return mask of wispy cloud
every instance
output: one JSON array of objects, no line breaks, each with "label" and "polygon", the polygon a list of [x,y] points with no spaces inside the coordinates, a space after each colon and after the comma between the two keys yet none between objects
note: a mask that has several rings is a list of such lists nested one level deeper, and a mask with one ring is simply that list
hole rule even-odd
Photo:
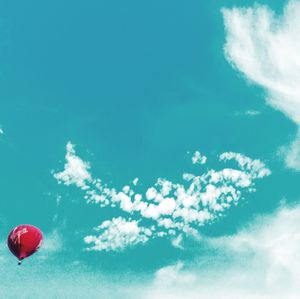
[{"label": "wispy cloud", "polygon": [[[200,175],[188,173],[183,173],[181,183],[173,182],[159,177],[155,184],[142,192],[136,192],[135,188],[138,183],[136,179],[130,184],[125,186],[119,191],[115,188],[102,183],[101,179],[93,179],[88,170],[89,163],[83,161],[76,155],[73,144],[68,143],[67,148],[66,163],[63,171],[53,175],[59,182],[63,180],[66,185],[75,185],[85,191],[85,198],[88,202],[100,205],[102,207],[108,206],[128,215],[126,219],[118,217],[111,220],[106,220],[96,228],[97,234],[87,236],[84,241],[91,246],[89,250],[120,250],[139,243],[144,243],[152,238],[167,237],[173,239],[173,244],[178,248],[182,247],[182,236],[189,236],[198,237],[200,228],[204,225],[211,223],[223,215],[232,205],[237,205],[243,196],[243,192],[255,192],[255,181],[270,175],[271,173],[264,163],[256,159],[252,159],[239,153],[225,152],[219,156],[219,163],[231,163],[233,167],[226,167],[219,170],[211,169]],[[192,162],[204,159],[200,152],[196,152],[192,158]],[[76,167],[70,167],[71,161],[76,161]],[[70,171],[75,169],[75,175]],[[81,171],[78,170],[80,164]]]},{"label": "wispy cloud", "polygon": [[70,299],[75,298],[82,299],[86,298],[93,299],[103,298],[110,299],[132,299],[134,295],[134,281],[138,285],[138,280],[132,275],[122,273],[115,275],[97,270],[92,271],[80,263],[71,263],[58,258],[50,262],[46,260],[36,260],[29,262],[24,262],[22,266],[18,266],[16,262],[6,257],[0,260],[0,272],[1,276],[0,297],[7,299],[21,298],[22,299],[39,299],[41,298],[46,299],[61,298]]},{"label": "wispy cloud", "polygon": [[202,155],[201,154],[199,151],[195,151],[195,152],[192,158],[192,163],[195,164],[205,164],[207,160],[207,157]]},{"label": "wispy cloud", "polygon": [[299,282],[300,272],[300,205],[289,207],[283,206],[272,214],[258,217],[234,235],[225,236],[216,238],[202,238],[201,243],[206,250],[193,259],[176,261],[169,265],[165,265],[153,273],[146,274],[142,272],[129,273],[121,271],[117,273],[107,273],[98,268],[92,270],[81,263],[69,263],[59,258],[50,263],[44,260],[37,259],[33,262],[24,263],[22,270],[16,276],[16,265],[14,257],[8,257],[7,249],[0,248],[0,272],[2,276],[0,294],[1,298],[100,298],[115,299],[119,298],[142,299],[197,299],[201,298],[220,299],[238,299],[242,298],[253,299],[298,299],[300,290]]},{"label": "wispy cloud", "polygon": [[[265,6],[257,5],[253,8],[235,8],[222,10],[225,22],[226,36],[225,53],[228,60],[234,68],[241,72],[251,81],[263,87],[267,93],[267,103],[276,109],[281,111],[292,120],[300,127],[300,60],[299,56],[300,50],[300,1],[291,0],[285,8],[283,16],[276,17],[274,12]],[[286,151],[286,162],[287,166],[295,169],[300,170],[300,132],[296,142],[292,143]]]},{"label": "wispy cloud", "polygon": [[205,298],[216,299],[223,298],[238,299],[242,298],[253,299],[280,299],[284,298],[295,299],[299,298],[300,256],[300,205],[293,207],[282,207],[275,214],[259,217],[236,235],[212,239],[202,239],[207,249],[206,253],[191,262],[184,262],[180,261],[174,264],[158,270],[152,283],[139,294],[140,298],[175,299],[188,298],[192,299]]},{"label": "wispy cloud", "polygon": [[63,249],[63,239],[61,235],[58,230],[54,229],[53,231],[49,233],[44,236],[42,245],[38,253],[37,258],[42,259],[46,259],[62,251]]},{"label": "wispy cloud", "polygon": [[247,111],[240,112],[236,112],[235,115],[238,116],[243,116],[254,117],[259,115],[263,112],[256,110],[245,110]]},{"label": "wispy cloud", "polygon": [[256,110],[246,110],[245,113],[245,115],[251,116],[254,117],[252,116],[256,116],[260,114],[261,114],[261,112]]}]

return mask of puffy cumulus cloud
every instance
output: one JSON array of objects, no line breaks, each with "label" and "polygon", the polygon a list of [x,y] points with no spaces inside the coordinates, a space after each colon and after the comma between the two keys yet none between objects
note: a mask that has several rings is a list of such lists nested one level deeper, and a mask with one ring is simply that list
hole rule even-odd
[{"label": "puffy cumulus cloud", "polygon": [[257,159],[250,159],[250,158],[240,154],[241,153],[228,152],[224,153],[220,155],[220,160],[227,161],[231,160],[235,160],[243,171],[245,171],[249,172],[251,177],[254,178],[262,178],[271,174],[270,169],[266,168],[264,163]]},{"label": "puffy cumulus cloud", "polygon": [[[169,237],[176,248],[183,248],[183,236],[199,237],[199,229],[203,226],[214,221],[226,213],[231,206],[236,205],[243,197],[243,192],[255,192],[255,181],[270,175],[270,170],[259,160],[250,158],[242,154],[231,152],[225,152],[219,156],[220,163],[226,163],[230,161],[234,168],[226,167],[219,170],[211,169],[200,175],[183,172],[182,183],[172,182],[163,178],[158,178],[155,184],[142,192],[135,192],[136,185],[134,182],[118,190],[105,184],[99,179],[94,179],[89,175],[85,175],[89,179],[84,180],[85,198],[89,203],[99,204],[102,208],[107,206],[118,209],[122,213],[127,213],[129,219],[134,216],[140,222],[120,218],[104,221],[97,229],[99,235],[87,236],[84,241],[90,245],[89,250],[122,250],[124,247],[146,242],[152,238],[163,237]],[[72,146],[72,155],[75,160],[81,161],[81,165],[90,165],[76,156]],[[68,184],[74,184],[81,188],[77,181],[67,179]],[[55,179],[60,180],[62,173],[54,174]],[[67,151],[67,166],[69,163],[69,156]],[[194,156],[199,158],[198,151]],[[65,170],[69,168],[65,166]]]},{"label": "puffy cumulus cloud", "polygon": [[221,298],[236,299],[244,298],[251,299],[280,299],[284,298],[295,299],[299,298],[300,287],[299,283],[300,271],[300,205],[293,207],[282,207],[275,214],[256,218],[250,225],[234,235],[212,239],[202,239],[208,251],[191,262],[179,262],[161,269],[156,272],[153,282],[148,284],[147,288],[141,289],[137,297],[148,299],[154,298],[159,299],[177,299],[188,298],[193,299],[204,298],[217,299]]},{"label": "puffy cumulus cloud", "polygon": [[207,157],[206,156],[202,156],[200,152],[199,151],[195,151],[195,152],[192,158],[192,163],[195,164],[205,164],[207,160]]},{"label": "puffy cumulus cloud", "polygon": [[152,234],[152,230],[138,226],[138,221],[130,220],[132,221],[126,221],[123,217],[118,217],[111,220],[107,220],[102,223],[96,230],[100,232],[100,235],[94,236],[93,235],[84,237],[84,241],[88,244],[93,244],[93,247],[89,248],[89,250],[104,250],[108,251],[113,250],[121,250],[128,246],[132,246],[139,243],[145,243],[149,238]]},{"label": "puffy cumulus cloud", "polygon": [[88,189],[88,185],[91,181],[91,175],[89,172],[89,168],[90,168],[89,164],[85,162],[77,156],[75,154],[75,149],[74,145],[70,142],[68,142],[66,148],[67,151],[65,156],[66,162],[63,172],[55,173],[54,176],[60,183],[64,183],[66,185],[70,185],[74,184],[78,187],[82,189]]},{"label": "puffy cumulus cloud", "polygon": [[[241,72],[251,81],[263,87],[267,93],[267,102],[276,109],[281,111],[300,127],[300,59],[299,55],[300,49],[300,1],[290,0],[285,8],[283,16],[276,16],[274,12],[267,7],[256,4],[254,8],[241,8],[223,9],[222,11],[224,18],[226,33],[225,53],[228,60],[233,66],[233,67]],[[285,151],[287,166],[295,169],[300,170],[300,128],[299,130],[297,141],[292,143]]]}]

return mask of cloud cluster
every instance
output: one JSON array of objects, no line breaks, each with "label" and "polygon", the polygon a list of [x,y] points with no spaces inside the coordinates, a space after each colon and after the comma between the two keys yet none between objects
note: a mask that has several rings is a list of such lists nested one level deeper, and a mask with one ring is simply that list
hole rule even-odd
[{"label": "cloud cluster", "polygon": [[[257,5],[253,8],[241,8],[223,9],[222,11],[224,18],[226,34],[225,54],[227,59],[232,65],[236,69],[242,73],[251,81],[263,87],[267,93],[267,102],[274,108],[281,111],[292,120],[300,127],[300,41],[299,37],[300,33],[300,1],[291,0],[285,8],[283,16],[277,17],[272,10],[265,6]],[[300,132],[296,142],[295,140],[286,151],[286,162],[287,166],[295,169],[300,170]]]},{"label": "cloud cluster", "polygon": [[[76,155],[74,147],[69,141],[67,145],[66,163],[63,171],[54,174],[55,178],[66,185],[74,185],[85,191],[84,197],[87,201],[104,207],[109,206],[127,214],[127,218],[120,217],[105,221],[96,228],[98,235],[89,235],[84,239],[87,244],[91,245],[90,250],[121,250],[128,246],[147,242],[150,238],[164,237],[168,236],[173,239],[173,243],[176,247],[181,248],[182,236],[186,235],[197,237],[202,226],[212,222],[223,215],[232,206],[238,204],[242,196],[242,192],[255,192],[255,181],[270,175],[271,173],[264,163],[256,159],[251,159],[239,153],[227,152],[219,155],[219,161],[223,163],[235,163],[235,168],[223,168],[219,170],[211,169],[200,175],[183,172],[182,183],[172,182],[163,178],[158,178],[155,184],[142,192],[138,192],[134,190],[139,181],[135,179],[132,184],[124,186],[121,191],[105,184],[99,179],[93,179],[88,171],[89,163],[83,161]],[[197,151],[191,161],[203,161],[204,157]],[[132,216],[139,221],[131,220]]]},{"label": "cloud cluster", "polygon": [[138,221],[130,220],[128,221],[121,217],[111,219],[104,221],[101,225],[96,228],[100,236],[85,236],[84,241],[88,244],[92,244],[92,247],[88,250],[93,250],[100,251],[104,250],[109,251],[113,250],[114,251],[122,249],[125,247],[135,245],[139,243],[145,243],[149,238],[152,234],[152,230],[138,226]]}]

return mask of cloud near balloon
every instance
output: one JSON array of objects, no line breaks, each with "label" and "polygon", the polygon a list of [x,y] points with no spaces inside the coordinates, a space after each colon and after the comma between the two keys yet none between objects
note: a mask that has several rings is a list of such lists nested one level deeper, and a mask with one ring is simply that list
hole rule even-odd
[{"label": "cloud near balloon", "polygon": [[[219,170],[207,169],[201,174],[183,173],[181,183],[173,182],[163,178],[158,178],[155,184],[142,192],[136,192],[135,188],[140,186],[137,178],[119,190],[104,183],[99,179],[93,178],[90,172],[90,164],[76,155],[75,147],[70,141],[66,147],[65,165],[62,171],[53,173],[55,179],[66,186],[75,185],[83,191],[85,200],[89,203],[97,204],[101,207],[110,207],[116,209],[116,217],[106,220],[94,229],[95,233],[85,237],[84,241],[88,246],[87,250],[96,250],[100,251],[121,250],[129,246],[145,243],[154,238],[168,237],[176,247],[181,248],[183,236],[198,238],[201,227],[212,222],[223,216],[230,207],[237,205],[246,192],[255,192],[255,181],[268,176],[272,173],[261,160],[250,158],[238,153],[230,152],[222,153],[218,158],[219,162],[223,164],[230,163],[231,167],[224,167]],[[199,165],[199,170],[207,162],[207,158],[196,151],[192,158],[193,163]],[[120,212],[126,213],[128,217],[120,217]]]},{"label": "cloud near balloon", "polygon": [[[99,267],[92,271],[76,261],[70,264],[63,259],[56,258],[52,260],[39,259],[34,263],[26,264],[25,271],[19,271],[16,276],[16,265],[4,246],[0,245],[0,263],[2,271],[2,284],[6,288],[0,288],[1,298],[19,298],[21,293],[21,298],[85,298],[162,299],[180,299],[184,298],[195,299],[201,298],[220,299],[238,299],[242,298],[253,299],[298,299],[300,290],[299,282],[300,270],[300,208],[299,204],[294,206],[288,206],[284,205],[272,214],[258,217],[235,234],[214,238],[201,238],[205,251],[190,260],[178,261],[146,274],[142,272],[136,273],[125,272],[109,273],[105,272]],[[43,247],[37,256],[43,254]]]}]

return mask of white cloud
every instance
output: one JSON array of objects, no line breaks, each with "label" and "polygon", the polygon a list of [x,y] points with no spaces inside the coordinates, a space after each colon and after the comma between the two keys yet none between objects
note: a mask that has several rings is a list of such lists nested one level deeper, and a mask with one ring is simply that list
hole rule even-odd
[{"label": "white cloud", "polygon": [[146,193],[146,197],[149,201],[150,200],[154,199],[157,195],[157,190],[153,187],[152,187],[148,189]]},{"label": "white cloud", "polygon": [[282,207],[275,214],[259,217],[245,228],[234,235],[225,237],[202,239],[201,242],[208,251],[190,262],[179,262],[158,270],[152,283],[140,290],[136,298],[151,299],[181,299],[186,298],[193,299],[204,298],[217,299],[221,298],[236,299],[244,298],[251,299],[299,299],[300,255],[300,205],[293,207]]},{"label": "white cloud", "polygon": [[262,112],[257,110],[250,110],[252,109],[244,111],[243,112],[239,111],[234,113],[235,116],[241,117],[245,116],[250,117],[254,117],[259,115],[263,113]]},{"label": "white cloud", "polygon": [[90,168],[89,164],[85,162],[78,157],[75,152],[75,146],[71,143],[69,141],[66,147],[67,151],[65,158],[66,160],[65,168],[64,166],[64,171],[54,174],[54,176],[58,181],[63,183],[66,185],[70,185],[74,184],[78,187],[84,190],[89,188],[87,184],[92,182],[91,174],[89,172],[89,168]]},{"label": "white cloud", "polygon": [[183,244],[182,246],[183,237],[181,233],[180,235],[179,235],[174,239],[172,240],[172,244],[175,248],[184,249]]},{"label": "white cloud", "polygon": [[288,167],[294,169],[298,171],[300,170],[300,133],[298,133],[298,137],[288,146],[283,146],[279,151],[279,153],[283,154],[285,157],[285,162],[287,166]]},{"label": "white cloud", "polygon": [[63,249],[63,242],[61,234],[57,230],[53,230],[52,232],[45,235],[44,236],[41,248],[40,248],[38,253],[37,256],[38,259],[45,259],[45,260],[62,251]]},{"label": "white cloud", "polygon": [[246,112],[245,110],[245,115],[252,116],[256,116],[260,114],[261,114],[261,112],[256,110],[247,110]]},{"label": "white cloud", "polygon": [[139,243],[145,243],[149,238],[152,234],[151,230],[143,227],[138,226],[138,221],[132,220],[128,221],[121,217],[111,219],[111,221],[106,219],[96,230],[100,233],[97,236],[93,235],[84,237],[84,241],[88,244],[93,244],[88,250],[95,250],[99,251],[104,250],[108,251],[112,250],[115,251],[122,250],[127,247],[135,245]]},{"label": "white cloud", "polygon": [[[224,168],[220,170],[211,169],[200,175],[183,173],[183,179],[181,183],[177,183],[161,178],[157,179],[156,183],[142,192],[136,193],[133,186],[125,185],[120,192],[102,183],[100,179],[93,179],[89,173],[87,174],[89,163],[83,161],[75,155],[74,148],[69,146],[67,150],[65,171],[53,175],[59,182],[63,178],[67,185],[73,184],[80,188],[85,189],[85,198],[88,202],[98,204],[102,207],[109,206],[127,214],[127,218],[134,217],[138,219],[141,226],[150,230],[152,234],[145,234],[142,228],[138,235],[142,233],[143,240],[138,238],[131,242],[124,242],[124,246],[146,242],[152,238],[169,237],[174,240],[180,235],[197,237],[202,226],[211,223],[224,214],[232,205],[237,205],[243,197],[243,193],[255,191],[255,181],[270,175],[271,173],[264,163],[256,159],[252,159],[239,153],[227,152],[220,155],[218,160],[222,163],[233,161],[234,168]],[[122,224],[121,219],[105,222],[98,227],[99,236],[89,236],[84,240],[91,245],[90,250],[120,250],[123,246],[118,246],[113,242],[118,242],[118,224]],[[75,175],[76,179],[70,178],[74,171],[70,171],[70,155],[72,155],[72,161],[79,161],[84,171],[79,172],[85,174],[78,184],[78,175]],[[111,238],[112,234],[116,234],[117,238]],[[133,226],[135,222],[129,221]],[[201,156],[197,155],[197,159]]]},{"label": "white cloud", "polygon": [[[224,18],[226,33],[225,53],[228,60],[234,67],[241,72],[251,81],[263,87],[267,93],[267,102],[274,108],[279,110],[292,120],[300,127],[300,41],[299,37],[300,33],[300,1],[289,1],[284,11],[283,17],[277,17],[267,6],[257,5],[253,8],[235,8],[222,10]],[[300,132],[297,139],[286,153],[286,162],[287,166],[295,169],[300,170],[300,160],[299,155],[295,155],[295,152],[299,153],[300,141]]]},{"label": "white cloud", "polygon": [[257,159],[254,160],[239,153],[230,152],[226,152],[220,155],[220,160],[222,161],[226,161],[235,160],[244,172],[245,171],[249,171],[252,177],[255,178],[262,178],[271,174],[270,170],[266,168],[264,163]]},{"label": "white cloud", "polygon": [[195,151],[195,152],[192,158],[192,163],[195,164],[205,164],[207,160],[207,157],[202,155],[201,154],[199,151]]}]

